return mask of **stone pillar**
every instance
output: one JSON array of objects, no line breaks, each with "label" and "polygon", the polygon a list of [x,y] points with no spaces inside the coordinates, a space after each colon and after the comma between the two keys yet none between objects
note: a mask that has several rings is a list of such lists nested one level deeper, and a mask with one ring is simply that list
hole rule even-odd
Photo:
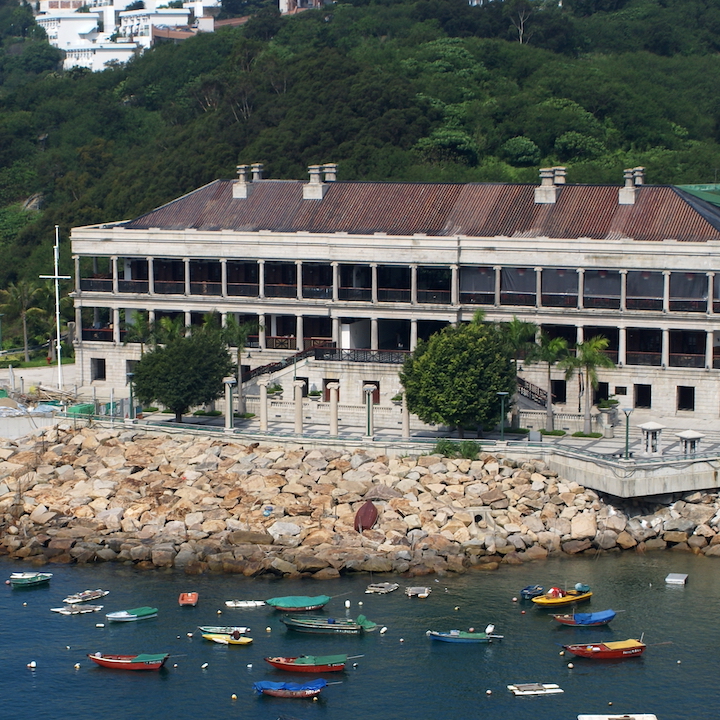
[{"label": "stone pillar", "polygon": [[662,368],[668,368],[670,363],[669,358],[669,348],[670,344],[669,337],[669,329],[663,327],[662,332],[661,359]]},{"label": "stone pillar", "polygon": [[627,309],[627,305],[626,301],[627,297],[627,270],[624,269],[620,270],[621,288],[620,307],[620,311],[623,312]]},{"label": "stone pillar", "polygon": [[301,352],[304,348],[304,330],[303,315],[296,315],[296,352]]},{"label": "stone pillar", "polygon": [[708,370],[713,368],[713,354],[714,332],[713,330],[707,330],[706,333],[706,347],[705,351],[706,359],[705,365]]},{"label": "stone pillar", "polygon": [[627,330],[625,327],[619,327],[618,355],[618,366],[623,366],[627,364],[626,362]]},{"label": "stone pillar", "polygon": [[458,265],[453,264],[451,267],[451,304],[454,306],[458,306],[460,304],[459,289],[459,270]]},{"label": "stone pillar", "polygon": [[501,283],[501,274],[502,266],[494,266],[495,276],[494,302],[495,307],[500,307]]},{"label": "stone pillar", "polygon": [[577,307],[580,309],[584,309],[584,274],[585,270],[581,268],[577,269],[578,277],[578,303]]},{"label": "stone pillar", "polygon": [[335,344],[335,347],[340,348],[341,344],[340,331],[340,319],[337,317],[332,317],[332,339]]},{"label": "stone pillar", "polygon": [[189,258],[183,258],[184,267],[184,271],[185,287],[184,294],[188,296],[191,294],[190,285],[190,262]]},{"label": "stone pillar", "polygon": [[267,325],[266,318],[265,314],[258,314],[258,341],[260,350],[266,350],[266,329]]},{"label": "stone pillar", "polygon": [[542,305],[542,267],[535,267],[536,281],[536,296],[535,307],[539,309]]},{"label": "stone pillar", "polygon": [[113,335],[113,342],[116,344],[120,344],[121,340],[120,329],[120,312],[119,308],[113,308],[112,311]]},{"label": "stone pillar", "polygon": [[112,285],[112,291],[116,296],[119,292],[118,261],[118,256],[112,256],[111,259]]},{"label": "stone pillar", "polygon": [[378,268],[377,263],[370,263],[371,271],[371,299],[373,304],[378,304],[378,274],[377,270]]},{"label": "stone pillar", "polygon": [[148,269],[148,291],[151,296],[155,293],[154,282],[154,261],[153,257],[147,257]]},{"label": "stone pillar", "polygon": [[339,262],[331,262],[332,272],[332,302],[338,302],[339,298]]},{"label": "stone pillar", "polygon": [[410,439],[410,431],[409,412],[407,404],[406,392],[403,392],[402,405],[401,411],[402,415],[402,439]]},{"label": "stone pillar", "polygon": [[226,312],[222,312],[220,313],[221,317],[221,327],[223,328],[227,327],[227,317],[228,313]]},{"label": "stone pillar", "polygon": [[265,298],[265,275],[264,277],[265,261],[261,259],[258,262],[258,283],[259,285],[258,296],[261,300]]},{"label": "stone pillar", "polygon": [[713,272],[706,273],[708,280],[708,284],[707,297],[708,295],[707,312],[709,314],[714,314],[714,295],[713,290],[715,273]]},{"label": "stone pillar", "polygon": [[375,317],[371,317],[371,350],[377,351],[379,342],[378,339],[378,319]]},{"label": "stone pillar", "polygon": [[374,435],[374,420],[373,413],[374,409],[373,398],[373,394],[376,389],[376,385],[368,384],[363,386],[366,413],[365,426],[365,438],[372,439]]},{"label": "stone pillar", "polygon": [[80,260],[79,256],[73,256],[75,277],[75,293],[81,293],[80,282],[80,272],[81,274],[80,265]]},{"label": "stone pillar", "polygon": [[330,420],[329,433],[331,437],[338,437],[338,400],[339,382],[331,382],[326,386],[330,394]]},{"label": "stone pillar", "polygon": [[267,387],[270,379],[266,377],[260,377],[257,382],[260,391],[259,410],[260,431],[264,433],[268,432],[268,408]]},{"label": "stone pillar", "polygon": [[227,259],[220,259],[221,267],[221,293],[222,297],[228,297],[227,269]]},{"label": "stone pillar", "polygon": [[669,312],[670,306],[670,271],[665,270],[667,271],[663,271],[663,312],[665,313]]},{"label": "stone pillar", "polygon": [[233,387],[236,383],[236,378],[229,376],[222,379],[225,386],[225,432],[231,432],[234,426],[232,391]]},{"label": "stone pillar", "polygon": [[148,309],[148,323],[152,325],[153,324],[155,323],[155,317],[156,317],[154,309],[150,309],[149,311]]},{"label": "stone pillar", "polygon": [[297,435],[302,435],[303,431],[303,388],[305,384],[305,380],[293,380],[294,396],[294,433]]},{"label": "stone pillar", "polygon": [[413,318],[410,322],[411,322],[410,329],[410,344],[409,348],[412,353],[417,346],[417,339],[418,341],[417,332],[417,319]]},{"label": "stone pillar", "polygon": [[295,261],[296,267],[296,297],[299,302],[303,299],[303,272],[302,261],[298,260]]},{"label": "stone pillar", "polygon": [[576,327],[576,344],[580,344],[585,341],[584,340],[584,326],[580,325]]},{"label": "stone pillar", "polygon": [[411,305],[417,305],[418,301],[417,271],[417,264],[410,264],[411,278]]}]

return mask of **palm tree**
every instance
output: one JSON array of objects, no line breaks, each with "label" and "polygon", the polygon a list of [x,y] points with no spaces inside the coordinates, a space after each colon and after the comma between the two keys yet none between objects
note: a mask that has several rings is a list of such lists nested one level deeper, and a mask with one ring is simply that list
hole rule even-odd
[{"label": "palm tree", "polygon": [[552,408],[552,385],[551,374],[552,366],[564,360],[568,355],[568,344],[566,339],[561,337],[556,337],[552,338],[543,332],[540,337],[540,342],[532,352],[529,358],[530,362],[545,362],[547,366],[546,430],[551,431],[554,429],[554,422]]},{"label": "palm tree", "polygon": [[229,313],[226,320],[226,325],[222,332],[226,343],[231,347],[235,347],[236,354],[237,378],[237,401],[238,413],[242,415],[246,411],[244,395],[242,389],[242,353],[246,345],[247,341],[249,335],[257,330],[259,324],[255,323],[239,323],[234,314]]},{"label": "palm tree", "polygon": [[[505,342],[512,356],[513,360],[514,376],[517,377],[518,363],[520,356],[532,351],[535,346],[535,336],[539,327],[534,323],[520,320],[515,315],[510,322],[500,325],[504,335]],[[518,395],[517,386],[512,398],[512,423],[514,427],[518,421],[517,408],[518,410]]]},{"label": "palm tree", "polygon": [[29,362],[30,358],[29,353],[27,320],[29,312],[31,315],[33,310],[37,310],[38,314],[42,312],[39,308],[34,308],[33,304],[40,290],[38,286],[27,281],[21,280],[16,283],[11,283],[7,289],[0,291],[0,300],[6,313],[11,316],[19,317],[22,321],[25,362]]},{"label": "palm tree", "polygon": [[130,321],[126,321],[125,326],[125,332],[123,344],[134,343],[140,343],[141,347],[141,356],[144,356],[144,349],[146,344],[153,344],[156,339],[156,335],[154,323],[150,322],[148,313],[143,311],[139,312],[136,311],[132,313]]},{"label": "palm tree", "polygon": [[591,389],[596,389],[598,385],[597,369],[602,368],[614,368],[615,364],[605,352],[609,343],[608,339],[603,336],[596,336],[576,345],[576,355],[565,358],[559,362],[566,369],[566,379],[570,379],[576,370],[584,376],[584,383],[585,403],[583,432],[588,435],[591,431]]}]

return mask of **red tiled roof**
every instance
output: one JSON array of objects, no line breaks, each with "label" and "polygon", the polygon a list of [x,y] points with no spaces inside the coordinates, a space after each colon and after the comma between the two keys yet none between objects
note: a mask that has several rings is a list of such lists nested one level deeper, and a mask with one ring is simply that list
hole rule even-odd
[{"label": "red tiled roof", "polygon": [[476,237],[631,239],[642,241],[661,241],[667,239],[702,242],[720,239],[720,209],[671,186],[644,186],[637,188],[635,205],[619,205],[617,186],[566,185],[559,188],[556,204],[535,204],[533,185],[348,182],[331,182],[322,200],[303,200],[301,181],[262,180],[252,184],[249,199],[232,198],[233,181],[217,180],[123,225],[131,230],[143,228],[256,231],[328,233],[343,232],[359,234],[386,233],[390,235],[425,234],[439,236],[462,235]]}]

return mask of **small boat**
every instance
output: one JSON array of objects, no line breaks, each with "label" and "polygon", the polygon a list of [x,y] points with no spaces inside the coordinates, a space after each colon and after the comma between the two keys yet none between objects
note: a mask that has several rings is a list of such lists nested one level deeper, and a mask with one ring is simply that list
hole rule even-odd
[{"label": "small boat", "polygon": [[103,609],[103,605],[68,605],[58,608],[51,608],[51,612],[58,613],[64,615],[69,615],[84,614],[98,612]]},{"label": "small boat", "polygon": [[601,643],[588,643],[568,645],[563,645],[563,648],[569,652],[580,657],[595,659],[619,659],[633,657],[639,657],[646,650],[646,646],[641,640],[631,639],[629,640]]},{"label": "small boat", "polygon": [[142,607],[110,613],[105,615],[110,622],[130,622],[157,617],[158,609],[146,606]]},{"label": "small boat", "polygon": [[198,626],[199,630],[203,633],[226,635],[231,635],[236,632],[243,634],[250,631],[250,627],[236,626]]},{"label": "small boat", "polygon": [[377,594],[388,594],[395,591],[399,588],[399,584],[395,583],[383,582],[385,583],[373,583],[367,586],[365,593],[368,594],[374,593]]},{"label": "small boat", "polygon": [[163,667],[165,663],[170,656],[169,654],[151,654],[129,655],[112,655],[97,653],[87,655],[87,657],[97,664],[103,667],[115,669],[132,670],[158,670]]},{"label": "small boat", "polygon": [[15,588],[24,588],[37,586],[49,583],[49,582],[53,575],[52,573],[30,572],[16,572],[11,574],[10,578],[5,582]]},{"label": "small boat", "polygon": [[279,657],[266,657],[265,661],[277,669],[293,672],[336,672],[344,670],[348,657],[345,653],[337,655],[313,656]]},{"label": "small boat", "polygon": [[297,612],[317,610],[322,608],[332,599],[331,596],[322,595],[320,596],[288,596],[272,598],[265,601],[265,604],[285,612]]},{"label": "small boat", "polygon": [[558,614],[552,615],[553,619],[564,625],[582,627],[594,627],[606,625],[614,619],[617,613],[613,609],[591,613]]},{"label": "small boat", "polygon": [[524,588],[520,591],[520,595],[522,599],[527,600],[540,596],[544,593],[544,587],[540,585],[529,585]]},{"label": "small boat", "polygon": [[581,588],[587,588],[587,590],[579,590],[575,589],[569,590],[564,590],[558,587],[553,587],[545,594],[532,598],[532,602],[540,606],[547,606],[552,607],[566,605],[584,601],[591,599],[592,593],[588,586],[582,584]]},{"label": "small boat", "polygon": [[264,606],[266,604],[265,601],[255,600],[230,600],[225,602],[225,606],[232,608],[252,608]]},{"label": "small boat", "polygon": [[188,593],[180,593],[178,601],[180,606],[189,606],[193,607],[197,605],[199,597],[198,592],[190,592]]},{"label": "small boat", "polygon": [[515,696],[534,695],[540,695],[557,694],[565,692],[557,684],[549,683],[526,683],[522,684],[507,685],[507,687]]},{"label": "small boat", "polygon": [[323,679],[319,679],[300,684],[296,683],[285,683],[265,681],[257,682],[253,684],[253,689],[259,694],[263,694],[275,697],[300,699],[316,697],[327,685],[327,682]]},{"label": "small boat", "polygon": [[476,632],[472,631],[466,632],[457,630],[443,631],[435,631],[427,630],[426,635],[432,640],[453,643],[489,643],[495,640],[499,640],[505,637],[501,635],[494,634],[495,626],[491,624],[486,627],[485,632]]},{"label": "small boat", "polygon": [[358,532],[372,528],[377,520],[378,516],[378,511],[372,501],[368,500],[357,512],[354,521],[354,529]]},{"label": "small boat", "polygon": [[342,634],[357,635],[375,630],[378,626],[363,615],[359,615],[357,620],[346,618],[329,618],[321,616],[294,616],[290,615],[279,619],[289,629],[301,632],[321,634]]},{"label": "small boat", "polygon": [[405,594],[409,597],[418,597],[422,599],[427,598],[432,591],[431,587],[421,586],[414,586],[410,587],[405,587]]},{"label": "small boat", "polygon": [[63,601],[66,604],[77,604],[99,599],[109,594],[109,592],[101,589],[94,590],[86,590],[66,597]]},{"label": "small boat", "polygon": [[230,645],[247,645],[252,643],[253,639],[242,635],[242,634],[237,631],[231,634],[203,633],[202,638],[219,644]]}]

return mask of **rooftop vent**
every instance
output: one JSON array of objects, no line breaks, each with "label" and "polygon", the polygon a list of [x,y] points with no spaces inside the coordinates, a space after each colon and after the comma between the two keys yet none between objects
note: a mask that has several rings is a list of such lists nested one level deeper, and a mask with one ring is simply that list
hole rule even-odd
[{"label": "rooftop vent", "polygon": [[536,188],[534,197],[536,204],[552,204],[556,203],[558,187],[566,183],[566,167],[554,167],[552,168],[540,168],[540,186]]},{"label": "rooftop vent", "polygon": [[[233,184],[233,199],[247,199],[250,195],[252,191],[252,182],[257,181],[262,179],[263,163],[253,163],[252,166],[245,164],[237,166],[238,178]],[[250,171],[252,171],[252,179],[250,179]]]},{"label": "rooftop vent", "polygon": [[326,164],[322,165],[312,165],[308,167],[308,172],[311,180],[303,186],[303,199],[310,200],[321,200],[327,191],[329,182],[335,182],[337,173],[337,164]]},{"label": "rooftop vent", "polygon": [[644,184],[644,166],[624,170],[624,186],[619,189],[618,201],[620,205],[631,205],[635,203],[636,189]]}]

